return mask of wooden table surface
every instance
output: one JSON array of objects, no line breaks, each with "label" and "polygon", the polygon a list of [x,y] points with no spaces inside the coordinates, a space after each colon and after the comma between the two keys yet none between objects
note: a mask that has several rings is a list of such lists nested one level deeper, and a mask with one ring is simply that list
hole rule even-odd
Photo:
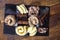
[{"label": "wooden table surface", "polygon": [[[57,2],[57,4],[52,6],[50,6],[50,14],[49,27],[49,36],[40,36],[28,37],[22,37],[15,35],[4,35],[3,32],[3,25],[4,27],[3,23],[1,23],[2,20],[4,20],[4,6],[6,3],[17,4],[21,4],[22,3],[27,4],[28,2],[24,3],[26,2],[23,0],[22,1],[18,0],[0,0],[0,36],[0,40],[60,40],[59,37],[60,39],[60,3]],[[48,4],[44,4],[42,3],[44,6]],[[39,5],[38,2],[35,4]],[[32,2],[32,1],[31,0],[31,2]],[[29,3],[29,4],[30,4],[31,3]],[[50,5],[50,4],[49,3],[49,5]]]}]

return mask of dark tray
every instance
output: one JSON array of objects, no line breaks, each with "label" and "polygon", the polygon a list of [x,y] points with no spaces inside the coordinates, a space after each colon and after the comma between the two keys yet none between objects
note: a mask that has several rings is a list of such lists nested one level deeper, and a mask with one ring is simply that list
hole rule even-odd
[{"label": "dark tray", "polygon": [[[39,33],[36,34],[36,36],[45,36],[49,35],[49,20],[50,10],[48,6],[39,6],[40,8],[38,16],[38,17],[40,21],[41,16],[42,17],[47,13],[46,17],[44,19],[44,25],[42,27],[39,23],[39,27],[44,28],[48,28],[48,31],[47,32],[43,34]],[[17,9],[15,4],[6,4],[5,7],[5,14],[4,18],[8,15],[14,15],[16,19],[16,23],[17,22],[20,20],[25,20],[23,21],[27,20],[25,21],[29,20],[27,18],[29,17],[27,13],[26,15],[28,16],[26,17],[22,17],[16,16],[20,13],[17,13]],[[13,27],[6,25],[4,22],[4,34],[9,34],[16,35],[15,31],[15,27],[18,27],[16,26],[11,26]],[[24,5],[28,8],[27,9],[31,6],[33,5]],[[27,24],[19,24],[17,25],[22,25],[23,26]],[[28,23],[27,26],[29,26]],[[28,35],[28,34],[27,33],[27,35]]]}]

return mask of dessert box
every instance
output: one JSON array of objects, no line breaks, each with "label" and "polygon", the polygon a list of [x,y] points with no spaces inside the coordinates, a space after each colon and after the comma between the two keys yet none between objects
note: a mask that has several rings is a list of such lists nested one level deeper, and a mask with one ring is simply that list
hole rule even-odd
[{"label": "dessert box", "polygon": [[5,13],[4,20],[5,18],[4,27],[4,34],[16,35],[23,36],[48,36],[49,34],[49,20],[50,10],[48,6],[41,6],[31,5],[17,4],[6,4],[5,7]]}]

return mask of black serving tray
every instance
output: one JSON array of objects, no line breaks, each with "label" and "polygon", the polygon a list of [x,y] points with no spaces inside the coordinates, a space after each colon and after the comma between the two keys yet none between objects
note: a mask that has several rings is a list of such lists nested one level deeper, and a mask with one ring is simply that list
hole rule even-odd
[{"label": "black serving tray", "polygon": [[[42,27],[40,24],[39,22],[39,27],[36,29],[41,28],[48,28],[48,31],[45,33],[40,33],[36,32],[38,33],[34,36],[48,36],[49,34],[49,20],[50,12],[50,8],[47,6],[39,6],[40,10],[39,8],[39,12],[38,17],[40,21],[41,17],[42,17],[47,13],[46,17],[43,19],[44,21],[43,25],[44,24]],[[14,15],[16,19],[16,23],[20,20],[24,20],[25,21],[26,20],[27,22],[29,17],[28,14],[25,15],[27,15],[26,19],[25,17],[20,17],[16,16],[20,13],[16,11],[18,11],[16,7],[18,5],[16,4],[6,4],[5,7],[5,11],[4,18],[8,15]],[[16,26],[9,26],[4,23],[4,34],[7,34],[16,35],[15,28],[18,26],[29,26],[29,24],[25,25],[27,24],[19,24]],[[25,5],[27,9],[31,6],[33,5]],[[29,36],[28,33],[27,35]],[[35,5],[34,4],[34,6],[35,6]]]}]

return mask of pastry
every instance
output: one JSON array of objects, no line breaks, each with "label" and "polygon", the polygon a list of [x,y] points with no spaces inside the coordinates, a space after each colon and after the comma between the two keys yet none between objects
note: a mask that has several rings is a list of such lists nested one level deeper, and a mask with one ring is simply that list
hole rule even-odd
[{"label": "pastry", "polygon": [[13,26],[14,25],[16,21],[15,22],[15,17],[12,15],[8,15],[7,17],[6,15],[5,22],[6,24],[10,26]]},{"label": "pastry", "polygon": [[29,14],[27,15],[33,15],[37,16],[39,12],[39,7],[34,6],[30,6],[32,7],[29,7]]},{"label": "pastry", "polygon": [[31,15],[28,19],[29,24],[30,26],[33,25],[37,25],[39,22],[37,17],[33,15]]},{"label": "pastry", "polygon": [[28,21],[23,21],[19,20],[18,23],[19,24],[28,24]]},{"label": "pastry", "polygon": [[32,26],[28,28],[29,36],[33,36],[36,35],[37,31],[36,27]]},{"label": "pastry", "polygon": [[35,32],[28,34],[31,36],[35,36],[37,32],[36,30]]},{"label": "pastry", "polygon": [[20,4],[22,5],[17,6],[17,8],[21,14],[25,14],[29,12],[28,11],[24,4]]},{"label": "pastry", "polygon": [[27,34],[27,26],[22,27],[24,26],[18,26],[18,28],[17,26],[15,30],[17,35],[23,36]]},{"label": "pastry", "polygon": [[41,33],[46,33],[47,32],[47,28],[38,28],[38,32]]}]

